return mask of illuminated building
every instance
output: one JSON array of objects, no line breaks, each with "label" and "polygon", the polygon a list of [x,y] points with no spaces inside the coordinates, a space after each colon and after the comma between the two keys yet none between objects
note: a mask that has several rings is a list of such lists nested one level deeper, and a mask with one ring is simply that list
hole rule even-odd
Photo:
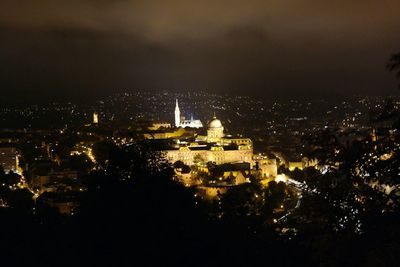
[{"label": "illuminated building", "polygon": [[175,113],[175,126],[178,127],[187,128],[185,127],[196,128],[202,128],[203,126],[202,122],[199,120],[194,120],[192,115],[190,120],[188,120],[182,119],[180,110],[177,98],[176,100]]},{"label": "illuminated building", "polygon": [[287,166],[290,171],[294,171],[296,169],[302,170],[308,167],[312,167],[317,168],[318,166],[318,160],[314,159],[310,159],[306,157],[302,157],[301,159],[296,160],[292,160],[288,161]]},{"label": "illuminated building", "polygon": [[178,99],[176,99],[175,114],[175,125],[176,127],[180,127],[180,111],[178,103]]},{"label": "illuminated building", "polygon": [[268,178],[275,177],[278,175],[278,171],[276,159],[269,159],[268,157],[258,156],[254,156],[253,159],[256,163],[257,170],[258,168],[259,172],[260,170],[261,178]]},{"label": "illuminated building", "polygon": [[154,123],[150,126],[148,128],[149,130],[153,130],[153,131],[157,130],[161,128],[171,128],[171,124],[169,123],[163,122],[159,122],[161,123]]},{"label": "illuminated building", "polygon": [[294,171],[296,169],[302,170],[304,169],[304,165],[303,161],[289,161],[288,168],[290,171]]},{"label": "illuminated building", "polygon": [[371,138],[372,142],[377,142],[378,139],[377,134],[375,128],[372,129]]},{"label": "illuminated building", "polygon": [[180,129],[169,129],[165,131],[156,132],[146,133],[144,135],[145,139],[165,139],[174,138],[178,138],[185,134],[186,132],[186,130],[182,128],[178,128]]},{"label": "illuminated building", "polygon": [[224,132],[224,128],[222,125],[221,121],[216,118],[214,114],[213,120],[209,123],[209,126],[207,132],[207,141],[210,142],[219,142],[224,135],[223,130]]},{"label": "illuminated building", "polygon": [[215,162],[217,164],[240,162],[247,162],[252,164],[253,148],[252,141],[248,138],[233,138],[224,136],[224,128],[222,125],[221,121],[214,117],[212,121],[208,124],[207,136],[197,136],[197,138],[191,142],[184,140],[177,140],[175,146],[170,149],[165,151],[167,159],[171,162],[181,161],[190,166],[199,163]]},{"label": "illuminated building", "polygon": [[93,124],[98,124],[99,122],[98,114],[95,112],[93,114]]}]

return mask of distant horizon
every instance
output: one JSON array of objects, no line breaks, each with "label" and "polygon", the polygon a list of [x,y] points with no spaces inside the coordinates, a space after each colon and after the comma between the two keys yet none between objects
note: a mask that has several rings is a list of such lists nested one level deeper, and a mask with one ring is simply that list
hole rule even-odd
[{"label": "distant horizon", "polygon": [[[229,95],[233,94],[224,90],[214,92],[206,89],[202,90],[198,90],[196,89],[183,91],[176,89],[159,89],[125,90],[121,89],[113,92],[93,92],[89,91],[77,92],[68,92],[38,93],[35,91],[15,91],[9,92],[9,95],[1,100],[0,102],[12,104],[24,103],[29,104],[53,102],[65,102],[86,103],[100,100],[110,96],[118,95],[126,93],[130,94],[139,92],[144,93],[163,93],[167,92],[173,94],[198,93],[203,93],[221,95]],[[252,97],[257,97],[265,101],[267,100],[274,101],[286,101],[294,99],[305,100],[323,100],[327,99],[336,100],[342,100],[350,98],[359,97],[396,97],[400,96],[400,90],[396,88],[389,93],[381,93],[378,89],[375,94],[370,93],[366,94],[357,93],[351,94],[346,94],[335,92],[317,92],[305,95],[300,93],[287,95],[283,92],[278,92],[269,95],[251,92],[235,92],[235,96]]]}]

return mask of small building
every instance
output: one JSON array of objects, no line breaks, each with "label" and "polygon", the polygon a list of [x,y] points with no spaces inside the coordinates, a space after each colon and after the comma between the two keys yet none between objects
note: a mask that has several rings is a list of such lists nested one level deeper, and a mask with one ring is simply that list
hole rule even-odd
[{"label": "small building", "polygon": [[288,169],[291,171],[295,170],[296,168],[300,170],[303,170],[304,168],[311,167],[317,167],[318,161],[319,160],[314,159],[310,159],[306,157],[304,157],[298,160],[292,160],[288,162]]},{"label": "small building", "polygon": [[14,145],[10,144],[4,144],[0,145],[0,165],[3,167],[4,171],[8,172],[11,171],[16,172],[18,168],[17,163],[17,153],[16,148]]},{"label": "small building", "polygon": [[255,162],[255,168],[260,172],[261,176],[262,179],[271,178],[273,178],[277,176],[278,172],[278,168],[276,159],[271,159],[267,157],[260,156],[256,156],[253,158]]},{"label": "small building", "polygon": [[168,128],[170,129],[164,131],[160,130],[155,131],[147,133],[144,134],[144,138],[147,139],[164,139],[177,138],[182,136],[187,132],[185,129],[181,128],[176,129],[172,129]]},{"label": "small building", "polygon": [[64,191],[72,191],[75,183],[77,185],[78,171],[66,170],[57,171],[51,170],[48,172],[33,172],[30,181],[30,185],[29,183],[30,188],[40,193],[47,192],[53,192],[58,191],[61,189]]},{"label": "small building", "polygon": [[148,127],[149,130],[154,131],[158,130],[162,128],[168,129],[172,127],[171,124],[172,123],[163,122],[159,122],[157,123],[152,123],[152,125]]}]

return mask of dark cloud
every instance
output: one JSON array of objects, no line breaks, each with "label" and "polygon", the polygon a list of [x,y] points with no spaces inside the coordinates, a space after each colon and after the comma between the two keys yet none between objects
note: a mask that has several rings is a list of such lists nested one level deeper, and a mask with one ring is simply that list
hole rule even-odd
[{"label": "dark cloud", "polygon": [[243,1],[210,1],[183,1],[77,0],[63,1],[37,0],[33,1],[3,0],[0,11],[0,61],[0,86],[5,90],[14,90],[53,93],[109,92],[115,90],[156,88],[161,89],[204,89],[223,91],[233,91],[269,95],[279,94],[295,95],[321,92],[352,93],[392,93],[396,89],[394,78],[385,71],[385,63],[391,54],[400,49],[400,19],[398,15],[400,4],[398,0],[370,1],[320,1],[312,0],[268,1],[257,0]]}]

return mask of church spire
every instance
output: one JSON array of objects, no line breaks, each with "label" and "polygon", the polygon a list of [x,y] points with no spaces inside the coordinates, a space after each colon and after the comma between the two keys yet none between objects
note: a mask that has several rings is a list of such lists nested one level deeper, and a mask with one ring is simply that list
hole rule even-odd
[{"label": "church spire", "polygon": [[176,127],[180,127],[181,126],[180,115],[180,111],[178,103],[178,99],[176,99],[175,114],[175,125]]}]

